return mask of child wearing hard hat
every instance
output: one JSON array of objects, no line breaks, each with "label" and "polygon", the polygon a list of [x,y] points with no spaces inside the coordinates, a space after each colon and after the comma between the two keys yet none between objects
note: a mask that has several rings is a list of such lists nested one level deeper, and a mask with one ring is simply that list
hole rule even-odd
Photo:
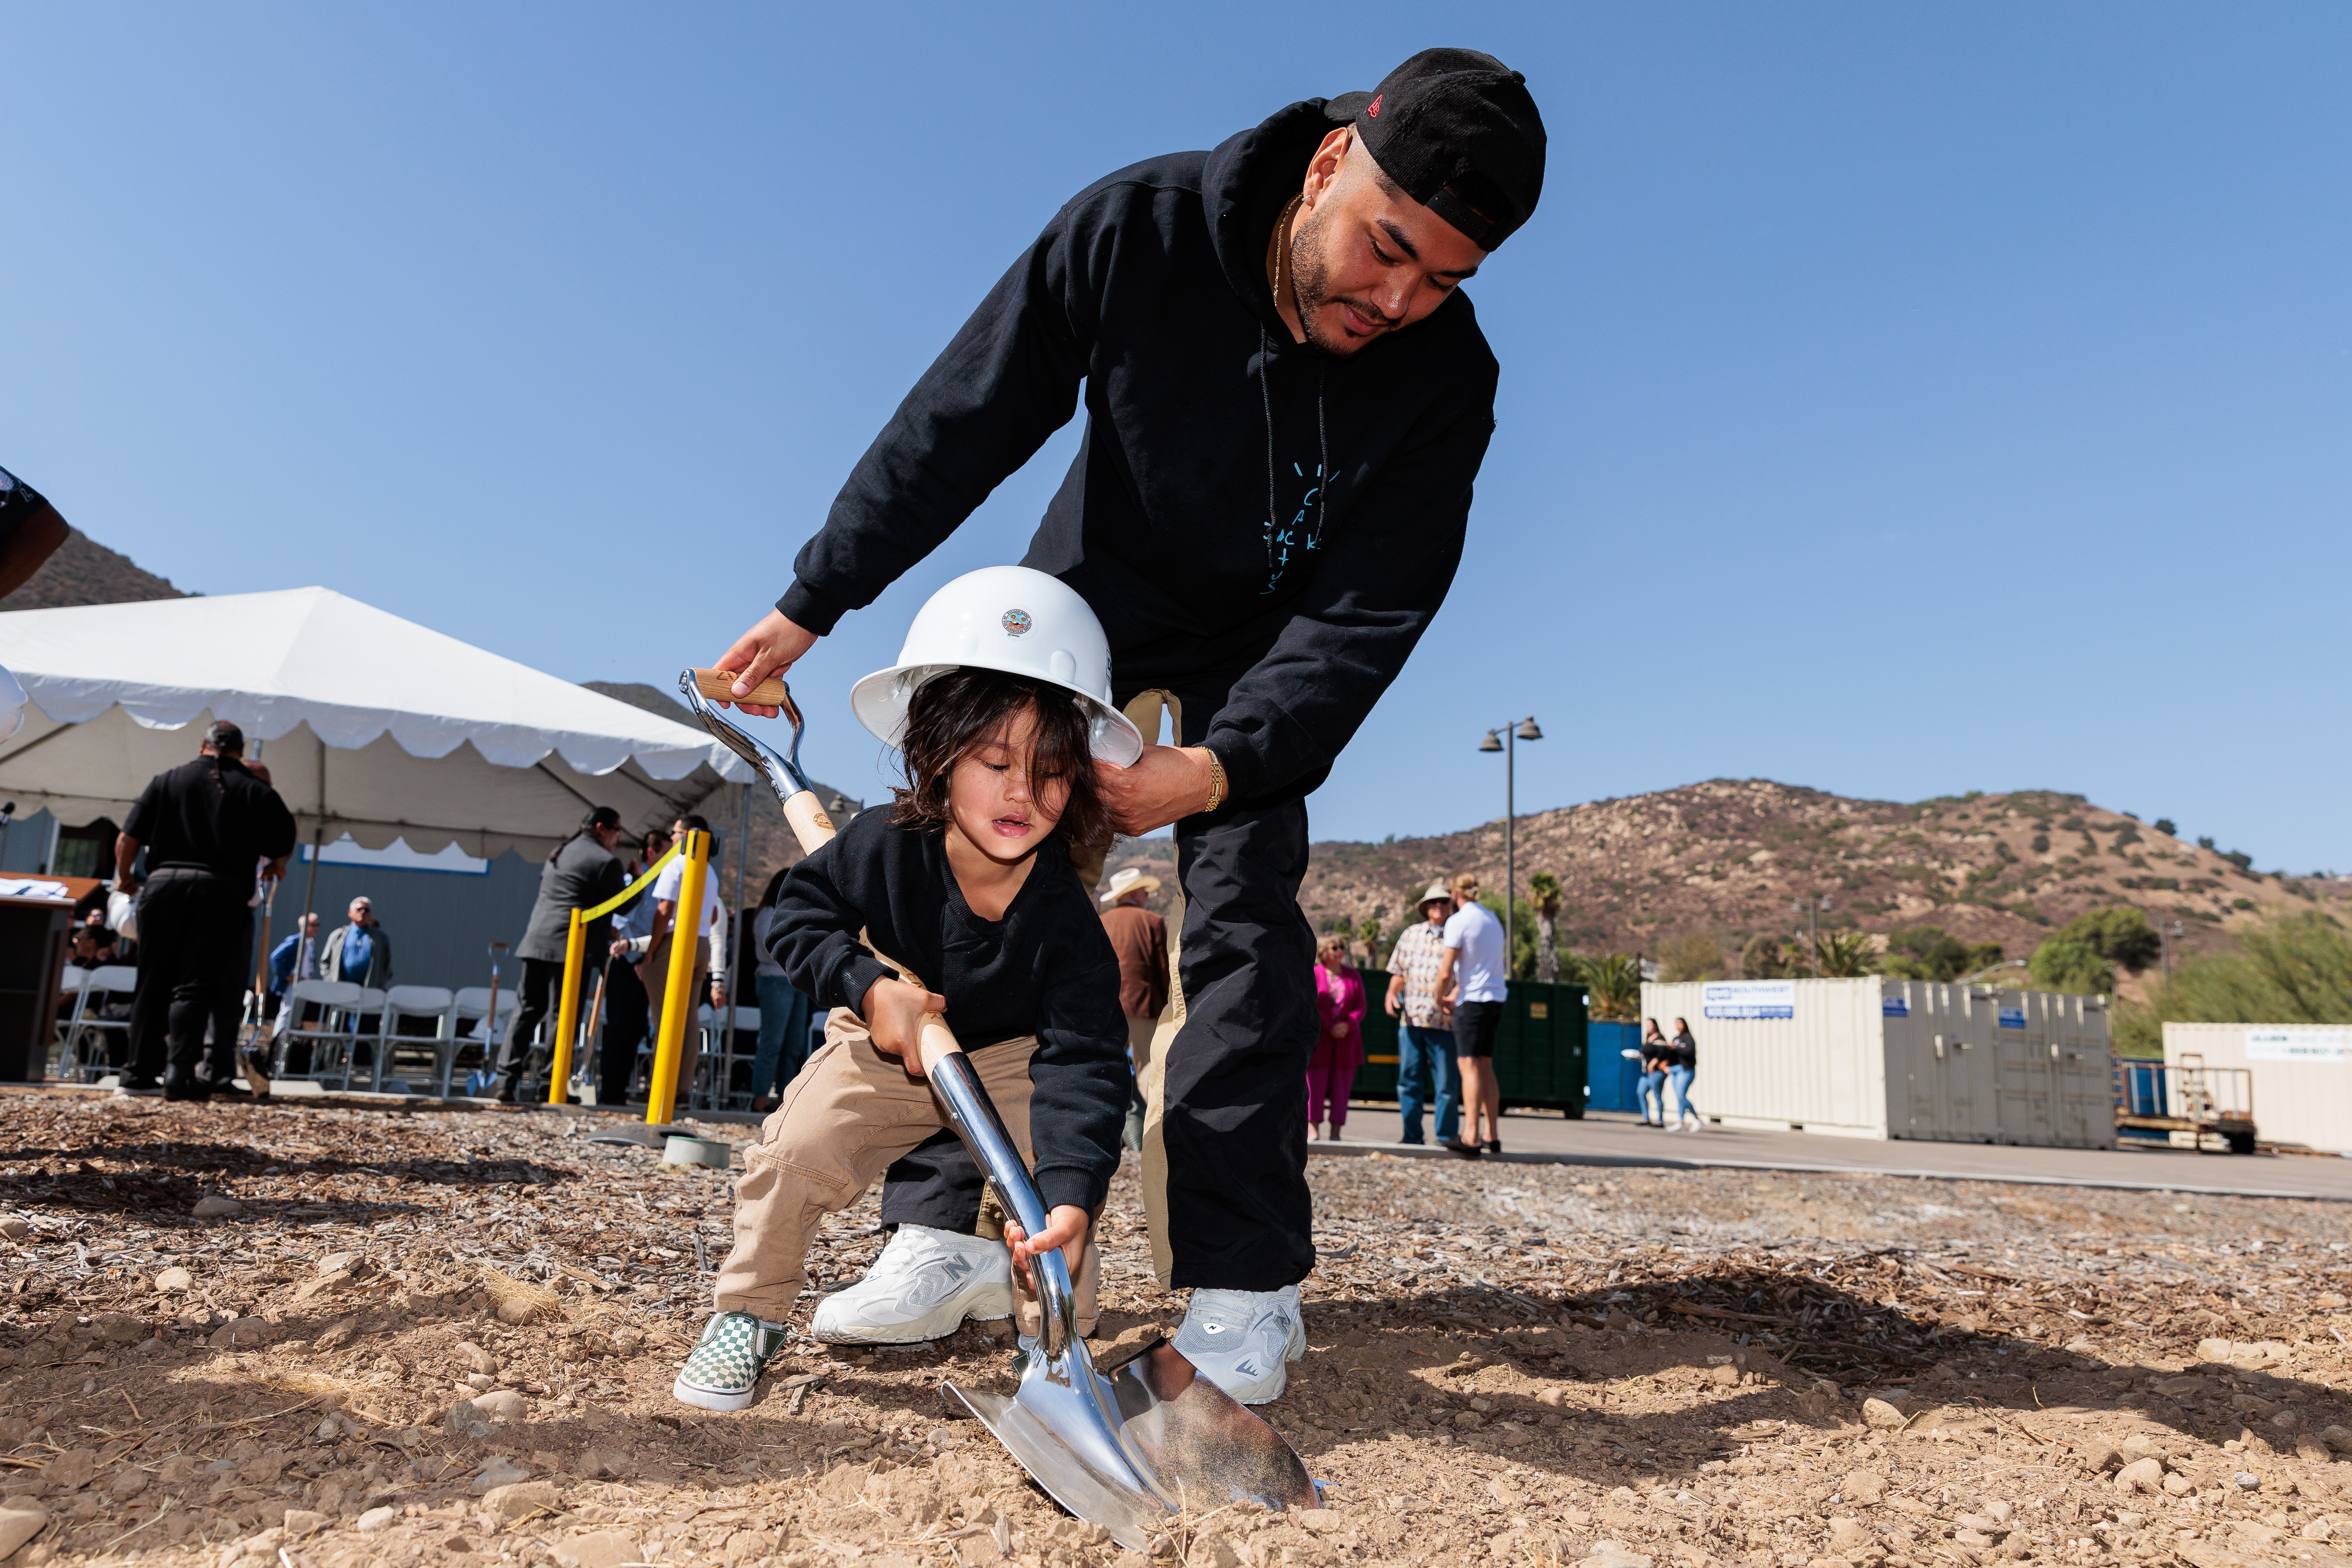
[{"label": "child wearing hard hat", "polygon": [[[1056,578],[1003,566],[958,578],[919,612],[897,665],[859,681],[851,700],[863,723],[900,750],[907,781],[892,809],[866,812],[788,873],[769,931],[768,950],[796,987],[831,1009],[825,1038],[762,1127],[738,1188],[734,1245],[716,1281],[716,1310],[673,1385],[678,1400],[714,1411],[748,1407],[804,1284],[803,1252],[822,1216],[850,1205],[887,1169],[948,1127],[917,1062],[920,1016],[937,1010],[954,1031],[1036,1180],[1049,1224],[1034,1237],[1008,1223],[1003,1240],[900,1222],[864,1283],[821,1302],[810,1331],[828,1342],[908,1343],[945,1336],[969,1317],[1003,1318],[1013,1311],[1012,1264],[1062,1247],[1081,1279],[1080,1328],[1092,1314],[1086,1241],[1118,1158],[1129,1080],[1118,962],[1069,853],[1106,847],[1111,829],[1095,785],[1093,760],[1131,763],[1141,735],[1109,702],[1108,646],[1092,611]],[[898,962],[934,989],[906,982],[877,953]]]}]

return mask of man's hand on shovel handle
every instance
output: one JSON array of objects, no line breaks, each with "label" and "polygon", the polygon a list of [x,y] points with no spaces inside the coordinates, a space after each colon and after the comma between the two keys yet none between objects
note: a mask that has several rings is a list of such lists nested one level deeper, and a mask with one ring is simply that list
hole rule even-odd
[{"label": "man's hand on shovel handle", "polygon": [[[813,647],[817,636],[796,625],[779,611],[772,610],[740,638],[711,668],[739,674],[734,691],[746,695],[769,677],[784,673]],[[744,713],[773,718],[780,712],[776,707],[762,704],[735,703]]]},{"label": "man's hand on shovel handle", "polygon": [[1212,754],[1206,747],[1175,747],[1148,744],[1136,763],[1125,768],[1097,763],[1098,787],[1118,832],[1132,837],[1144,835],[1203,810],[1212,790]]},{"label": "man's hand on shovel handle", "polygon": [[1063,1249],[1066,1262],[1074,1279],[1079,1272],[1090,1216],[1086,1209],[1072,1205],[1059,1205],[1049,1211],[1047,1227],[1034,1237],[1028,1237],[1017,1222],[1007,1217],[1003,1235],[1015,1264],[1019,1267],[1027,1292],[1034,1295],[1034,1282],[1028,1278],[1028,1260],[1059,1247]]}]

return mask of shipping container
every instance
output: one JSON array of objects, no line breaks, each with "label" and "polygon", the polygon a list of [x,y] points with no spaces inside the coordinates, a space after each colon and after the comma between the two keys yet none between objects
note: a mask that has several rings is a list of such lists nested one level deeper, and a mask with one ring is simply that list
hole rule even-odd
[{"label": "shipping container", "polygon": [[1873,977],[1841,979],[1644,984],[1642,1010],[1671,1031],[1674,1017],[1687,1018],[1699,1049],[1693,1099],[1703,1117],[1729,1125],[1861,1137],[2095,1148],[2116,1146],[2107,1014],[2104,998]]},{"label": "shipping container", "polygon": [[2168,1066],[2182,1067],[2185,1058],[2199,1057],[2206,1068],[2245,1068],[2251,1080],[2251,1112],[2261,1141],[2337,1152],[2352,1152],[2352,1026],[2166,1022],[2164,1026],[2164,1059]]},{"label": "shipping container", "polygon": [[[1586,994],[1581,986],[1512,981],[1493,1058],[1504,1108],[1557,1109],[1576,1119],[1584,1114],[1587,1069]],[[1391,979],[1387,971],[1360,969],[1367,1002],[1363,1031],[1367,1057],[1353,1084],[1352,1099],[1392,1102],[1396,1098],[1398,1064],[1398,1022],[1388,1016],[1383,1003]]]}]

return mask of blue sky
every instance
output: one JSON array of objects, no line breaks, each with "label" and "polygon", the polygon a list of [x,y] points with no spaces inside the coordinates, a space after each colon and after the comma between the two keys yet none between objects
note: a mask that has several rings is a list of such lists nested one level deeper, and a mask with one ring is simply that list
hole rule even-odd
[{"label": "blue sky", "polygon": [[[1369,86],[1408,52],[1441,42],[1491,49],[1529,76],[1553,137],[1544,206],[1471,288],[1505,376],[1466,560],[1443,616],[1313,804],[1318,837],[1444,831],[1500,815],[1501,761],[1474,749],[1487,724],[1532,710],[1549,739],[1519,750],[1522,810],[1734,774],[1902,800],[1973,788],[2060,787],[2244,847],[2264,867],[2352,867],[2340,780],[2352,762],[2341,697],[2352,461],[2352,10],[2326,5],[1613,5],[742,8],[403,5],[0,8],[10,108],[0,144],[0,454],[89,532],[187,587],[215,593],[322,584],[566,677],[654,680],[714,657],[789,584],[789,559],[910,381],[1063,199],[1096,176],[1151,153],[1208,145],[1295,99]],[[878,751],[846,714],[848,681],[888,661],[920,598],[957,572],[1014,558],[1075,445],[1065,431],[945,548],[803,665],[815,772],[856,794],[878,791]]]}]

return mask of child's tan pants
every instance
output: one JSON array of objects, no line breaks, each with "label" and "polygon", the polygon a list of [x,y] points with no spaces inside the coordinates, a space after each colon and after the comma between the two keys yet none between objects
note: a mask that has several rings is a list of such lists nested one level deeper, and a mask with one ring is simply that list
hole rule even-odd
[{"label": "child's tan pants", "polygon": [[[788,1086],[780,1107],[764,1121],[737,1187],[733,1247],[719,1273],[715,1293],[718,1311],[747,1311],[770,1321],[786,1321],[804,1285],[804,1252],[821,1219],[855,1203],[888,1166],[949,1123],[927,1080],[909,1078],[898,1060],[878,1052],[861,1019],[845,1008],[836,1008],[826,1018],[825,1043]],[[1024,1036],[970,1052],[971,1060],[1024,1163],[1034,1166],[1029,1125],[1030,1061],[1038,1041]]]}]

